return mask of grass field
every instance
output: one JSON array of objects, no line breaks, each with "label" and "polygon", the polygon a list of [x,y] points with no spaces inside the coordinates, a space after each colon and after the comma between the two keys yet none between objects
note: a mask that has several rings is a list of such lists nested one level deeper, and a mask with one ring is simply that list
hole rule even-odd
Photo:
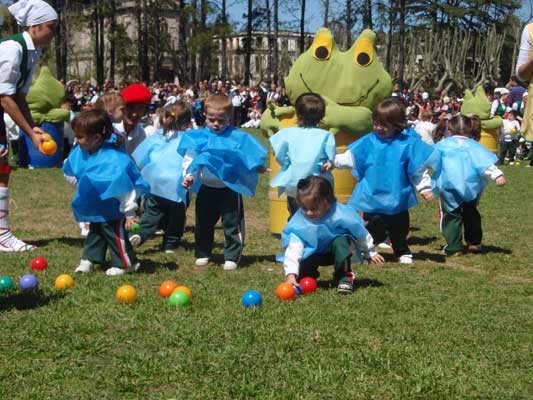
[{"label": "grass field", "polygon": [[[410,240],[416,263],[411,266],[398,265],[386,252],[387,263],[384,267],[356,266],[357,288],[354,295],[342,296],[329,287],[330,269],[323,269],[319,292],[288,302],[279,302],[273,292],[283,278],[281,266],[274,263],[274,254],[279,251],[279,239],[268,232],[267,177],[262,177],[257,197],[246,201],[247,243],[242,269],[225,273],[220,266],[194,267],[192,228],[185,235],[186,250],[172,257],[158,251],[159,237],[138,249],[145,272],[136,275],[111,278],[100,272],[85,276],[75,276],[75,289],[63,295],[55,291],[54,278],[61,273],[73,273],[81,255],[82,241],[70,210],[71,190],[67,187],[59,170],[17,170],[12,177],[12,222],[18,236],[40,246],[33,254],[0,254],[0,275],[9,275],[16,279],[28,272],[31,259],[38,254],[47,258],[51,267],[38,275],[41,289],[36,294],[0,293],[0,399],[429,399],[533,399],[533,313],[532,228],[533,168],[503,167],[509,184],[501,189],[492,184],[486,189],[480,208],[483,217],[486,253],[445,260],[439,251],[443,242],[438,229],[437,204],[423,204],[413,209]],[[157,293],[160,283],[170,278],[192,289],[194,298],[190,309],[171,309]],[[115,301],[115,290],[125,282],[137,287],[140,299],[131,307]],[[261,309],[246,309],[239,303],[243,291],[253,288],[262,292],[264,303]],[[215,261],[222,262],[222,234],[218,230]]]}]

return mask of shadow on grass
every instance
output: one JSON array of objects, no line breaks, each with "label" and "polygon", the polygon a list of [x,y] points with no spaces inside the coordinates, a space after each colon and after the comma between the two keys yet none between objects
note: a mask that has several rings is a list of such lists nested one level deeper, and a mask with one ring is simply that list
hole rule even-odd
[{"label": "shadow on grass", "polygon": [[66,294],[60,293],[55,293],[50,295],[46,295],[40,290],[36,290],[32,291],[7,294],[0,297],[0,311],[8,311],[12,309],[23,310],[29,310],[45,306],[54,301],[64,298]]},{"label": "shadow on grass", "polygon": [[429,253],[425,251],[420,251],[414,254],[414,258],[415,262],[418,261],[430,261],[438,263],[445,263],[446,259],[445,255],[441,254],[433,253]]},{"label": "shadow on grass", "polygon": [[437,240],[437,237],[433,236],[420,237],[414,236],[408,238],[408,244],[411,245],[419,245],[421,246],[428,245]]},{"label": "shadow on grass", "polygon": [[179,268],[179,264],[174,261],[158,262],[148,259],[140,259],[141,267],[141,273],[150,274],[154,274],[157,269],[166,269],[170,271],[177,271]]},{"label": "shadow on grass", "polygon": [[[355,290],[364,288],[369,287],[381,287],[386,286],[382,282],[374,279],[364,278],[359,278],[356,276],[354,283],[354,288]],[[317,283],[319,288],[324,289],[335,289],[336,285],[334,280],[318,280]]]},{"label": "shadow on grass", "polygon": [[502,248],[497,246],[487,245],[483,245],[482,251],[478,254],[496,253],[505,254],[512,254],[512,250],[506,248]]},{"label": "shadow on grass", "polygon": [[85,238],[81,237],[59,237],[55,238],[52,238],[42,239],[31,241],[31,243],[38,247],[43,247],[47,245],[52,242],[58,241],[63,244],[74,247],[82,247],[84,242]]}]

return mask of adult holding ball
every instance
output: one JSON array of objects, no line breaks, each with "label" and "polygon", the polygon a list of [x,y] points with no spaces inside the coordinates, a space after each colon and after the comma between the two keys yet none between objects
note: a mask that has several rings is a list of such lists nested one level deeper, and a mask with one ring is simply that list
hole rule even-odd
[{"label": "adult holding ball", "polygon": [[[43,0],[20,0],[8,8],[10,12],[24,31],[20,33],[0,40],[0,114],[7,113],[13,120],[31,139],[34,146],[42,152],[41,143],[45,141],[42,136],[44,132],[36,126],[30,114],[26,99],[26,95],[31,85],[34,68],[41,55],[41,47],[49,44],[54,37],[58,16],[54,9]],[[9,193],[8,184],[11,171],[8,160],[8,150],[5,124],[2,117],[0,121],[0,251],[11,252],[32,251],[34,247],[16,238],[10,230],[8,215],[9,215],[8,203]]]}]

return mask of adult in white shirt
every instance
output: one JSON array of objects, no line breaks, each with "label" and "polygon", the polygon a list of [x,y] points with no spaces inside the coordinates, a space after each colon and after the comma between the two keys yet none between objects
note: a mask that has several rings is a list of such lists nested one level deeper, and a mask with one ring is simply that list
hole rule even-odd
[{"label": "adult in white shirt", "polygon": [[[516,72],[521,81],[525,82],[529,81],[528,93],[533,95],[533,86],[531,78],[533,75],[533,49],[532,45],[533,41],[533,23],[529,23],[524,29],[522,33],[518,58],[517,63]],[[522,122],[522,134],[526,140],[531,141],[533,140],[533,106],[528,96],[528,100],[524,112]]]}]

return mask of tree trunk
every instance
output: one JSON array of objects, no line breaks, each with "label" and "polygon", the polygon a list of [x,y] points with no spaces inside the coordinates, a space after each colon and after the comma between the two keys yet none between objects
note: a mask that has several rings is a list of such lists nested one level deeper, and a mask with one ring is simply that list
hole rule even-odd
[{"label": "tree trunk", "polygon": [[324,0],[324,15],[323,26],[327,28],[329,23],[329,0]]},{"label": "tree trunk", "polygon": [[278,0],[274,0],[274,29],[274,43],[273,48],[274,46],[273,71],[273,77],[274,83],[278,84],[279,74],[279,47],[278,45],[279,27],[278,9],[279,10],[278,4]]},{"label": "tree trunk", "polygon": [[103,30],[103,24],[102,5],[101,0],[96,0],[94,9],[93,20],[95,32],[95,58],[96,74],[96,78],[98,85],[102,85],[104,81],[104,42],[103,38],[104,34]]},{"label": "tree trunk", "polygon": [[272,40],[271,23],[270,0],[265,0],[266,14],[267,36],[268,47],[267,56],[267,75],[269,80],[273,80],[272,71]]},{"label": "tree trunk", "polygon": [[373,29],[373,25],[372,6],[372,0],[364,0],[364,9],[363,24],[363,28],[366,28]]},{"label": "tree trunk", "polygon": [[[200,52],[200,67],[199,65],[200,73],[200,79],[206,80],[210,78],[210,74],[209,70],[211,57],[211,53],[209,44],[204,40],[201,45]],[[207,17],[208,7],[207,0],[201,0],[200,7],[200,32],[205,35],[207,32]]]},{"label": "tree trunk", "polygon": [[247,35],[245,57],[244,84],[248,87],[250,83],[251,67],[251,56],[252,48],[251,50],[252,40],[252,0],[248,0],[247,3]]},{"label": "tree trunk", "polygon": [[142,11],[143,15],[142,20],[142,58],[143,62],[141,66],[142,76],[142,81],[146,83],[150,82],[150,67],[148,62],[149,58],[148,53],[149,53],[148,32],[148,11],[147,0],[143,0],[142,5],[143,6]]},{"label": "tree trunk", "polygon": [[178,18],[178,24],[179,22],[178,31],[177,49],[178,69],[178,78],[180,83],[185,82],[191,82],[190,72],[188,68],[188,50],[186,41],[187,35],[187,15],[185,9],[185,0],[177,0]]},{"label": "tree trunk", "polygon": [[394,10],[393,1],[389,6],[388,13],[389,19],[388,17],[389,23],[387,37],[386,59],[385,68],[391,75],[393,75],[391,69],[392,65],[392,42],[393,38],[394,16]]},{"label": "tree trunk", "polygon": [[227,19],[226,0],[222,0],[221,4],[222,22],[223,25],[221,39],[221,76],[222,80],[227,80],[228,71],[227,48],[227,43],[226,32],[228,25]]},{"label": "tree trunk", "polygon": [[301,2],[301,8],[300,29],[300,38],[299,45],[300,49],[300,54],[304,52],[305,50],[305,24],[304,26],[305,20],[306,4],[306,0],[300,0]]},{"label": "tree trunk", "polygon": [[403,82],[404,76],[405,49],[405,30],[406,8],[406,0],[399,0],[399,41],[400,41],[399,45],[398,64],[399,64],[398,69],[398,79]]},{"label": "tree trunk", "polygon": [[136,79],[142,80],[142,70],[144,61],[143,54],[143,39],[142,12],[142,4],[141,0],[136,0],[136,11],[137,33],[137,38],[138,42],[137,47],[137,57],[138,67],[137,71],[139,71],[138,75],[137,75]]},{"label": "tree trunk", "polygon": [[346,0],[346,26],[345,37],[345,41],[344,45],[345,49],[349,49],[352,40],[351,36],[352,20],[352,0]]},{"label": "tree trunk", "polygon": [[68,0],[54,0],[53,5],[57,11],[59,19],[55,38],[56,70],[57,78],[66,82],[67,77],[68,47],[68,22],[66,16],[68,5]]},{"label": "tree trunk", "polygon": [[110,49],[109,53],[110,59],[110,67],[109,78],[112,83],[116,82],[115,81],[116,59],[116,0],[110,0],[110,22],[109,43]]},{"label": "tree trunk", "polygon": [[[190,4],[192,9],[191,33],[190,37],[194,37],[197,33],[198,28],[197,9],[197,0],[191,0]],[[197,57],[195,54],[191,54],[190,61],[189,75],[192,82],[197,82]]]}]

